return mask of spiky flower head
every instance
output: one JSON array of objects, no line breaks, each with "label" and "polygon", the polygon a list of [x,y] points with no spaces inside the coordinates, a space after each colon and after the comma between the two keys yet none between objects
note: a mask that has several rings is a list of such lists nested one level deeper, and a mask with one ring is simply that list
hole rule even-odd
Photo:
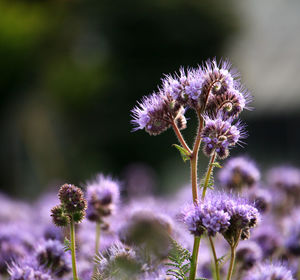
[{"label": "spiky flower head", "polygon": [[256,267],[249,271],[249,273],[242,279],[245,280],[294,280],[294,279],[291,272],[284,266],[280,264],[265,263],[263,264],[258,264]]},{"label": "spiky flower head", "polygon": [[196,110],[200,108],[200,96],[202,91],[203,77],[202,72],[197,69],[187,69],[181,68],[178,74],[172,75],[166,75],[162,82],[161,92],[171,97],[177,103],[184,106],[188,105]]},{"label": "spiky flower head", "polygon": [[153,255],[158,258],[164,258],[168,255],[170,247],[170,235],[173,230],[173,224],[170,218],[166,216],[156,214],[148,210],[141,210],[139,211],[133,212],[129,219],[119,230],[119,237],[121,241],[125,244],[129,246],[136,246],[140,248],[144,248],[148,253]]},{"label": "spiky flower head", "polygon": [[205,118],[205,126],[202,132],[202,136],[204,144],[203,151],[206,156],[212,156],[215,152],[220,159],[228,158],[229,153],[229,149],[237,144],[241,139],[245,138],[246,135],[240,122],[235,123],[237,124],[232,124],[231,119],[225,120],[219,115],[216,119],[212,119],[208,117]]},{"label": "spiky flower head", "polygon": [[82,190],[74,185],[70,184],[66,184],[62,185],[59,191],[58,196],[61,202],[67,213],[73,213],[83,211],[85,211],[87,204],[83,194]]},{"label": "spiky flower head", "polygon": [[113,179],[109,176],[104,176],[103,174],[99,174],[94,181],[88,183],[87,190],[87,200],[88,204],[87,213],[87,218],[92,221],[102,222],[104,217],[111,215],[115,209],[119,201],[120,193],[120,189],[119,182]]},{"label": "spiky flower head", "polygon": [[46,272],[42,269],[34,266],[35,265],[29,264],[21,264],[13,263],[10,267],[9,265],[8,271],[11,280],[53,280],[53,278]]},{"label": "spiky flower head", "polygon": [[238,116],[244,108],[248,108],[247,105],[251,100],[249,92],[244,88],[240,82],[240,74],[234,69],[232,69],[231,63],[227,60],[221,60],[218,64],[215,58],[212,60],[207,60],[201,68],[203,79],[202,92],[201,97],[202,109],[212,117],[222,113],[224,118],[234,118]]},{"label": "spiky flower head", "polygon": [[143,129],[151,135],[157,135],[163,132],[171,126],[172,122],[177,122],[179,119],[181,125],[180,129],[184,129],[186,121],[184,115],[184,109],[181,105],[174,101],[170,95],[168,95],[161,91],[161,92],[147,96],[146,95],[138,105],[133,108],[132,113],[133,120],[130,122],[135,126],[134,131],[139,129]]},{"label": "spiky flower head", "polygon": [[54,240],[47,240],[38,245],[36,252],[36,257],[37,261],[40,266],[50,270],[56,277],[62,277],[66,274],[71,271],[71,265],[70,261],[71,257],[70,257],[69,253],[65,252],[64,248],[61,242]]},{"label": "spiky flower head", "polygon": [[255,163],[251,160],[245,157],[234,157],[227,161],[219,173],[219,179],[222,186],[231,189],[238,191],[244,188],[250,188],[256,185],[256,184],[260,179],[260,172]]},{"label": "spiky flower head", "polygon": [[51,210],[51,214],[52,220],[55,225],[59,227],[66,227],[70,222],[70,218],[65,212],[62,206],[60,205],[56,205],[58,206],[54,206]]},{"label": "spiky flower head", "polygon": [[225,212],[221,209],[219,210],[216,206],[214,202],[206,200],[197,204],[193,204],[185,208],[183,212],[183,220],[187,225],[189,230],[192,234],[196,236],[200,236],[206,232],[209,234],[207,235],[215,236],[217,232],[221,233],[225,232],[228,228],[230,224],[230,218],[229,214]]},{"label": "spiky flower head", "polygon": [[241,239],[248,239],[250,235],[250,229],[256,226],[260,218],[258,210],[253,206],[249,204],[246,200],[239,197],[221,192],[214,192],[214,194],[209,193],[204,201],[201,201],[186,208],[183,212],[183,220],[188,226],[191,233],[197,236],[201,236],[205,232],[213,236],[217,233],[221,233],[228,242],[230,244],[235,244]]},{"label": "spiky flower head", "polygon": [[109,248],[104,252],[96,256],[95,261],[98,267],[98,274],[106,279],[110,279],[114,280],[121,279],[127,280],[132,279],[136,279],[136,276],[142,272],[142,265],[134,250],[127,248],[119,242],[117,242]]}]

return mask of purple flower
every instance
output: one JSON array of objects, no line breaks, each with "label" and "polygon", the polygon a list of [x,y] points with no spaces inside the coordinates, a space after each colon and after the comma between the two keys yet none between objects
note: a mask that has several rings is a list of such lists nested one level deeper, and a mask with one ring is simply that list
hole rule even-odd
[{"label": "purple flower", "polygon": [[241,265],[241,269],[245,270],[249,270],[250,269],[257,263],[262,260],[262,251],[260,247],[256,242],[250,241],[247,240],[239,245],[236,252],[236,258],[237,262]]},{"label": "purple flower", "polygon": [[101,222],[104,217],[111,215],[119,202],[120,192],[119,182],[115,181],[109,176],[105,177],[103,174],[99,174],[94,181],[88,183],[87,188],[87,197],[88,205],[87,214],[87,218],[92,221],[96,221]]},{"label": "purple flower", "polygon": [[273,254],[281,248],[281,239],[279,234],[279,229],[275,228],[272,226],[268,225],[264,225],[264,227],[259,227],[253,232],[252,239],[253,240],[261,247],[263,253],[263,257],[266,258],[272,257]]},{"label": "purple flower", "polygon": [[268,173],[267,179],[270,186],[279,188],[290,194],[294,196],[297,192],[298,195],[300,192],[300,169],[296,168],[297,167],[286,166],[282,166],[280,167],[276,167],[270,170]]},{"label": "purple flower", "polygon": [[38,268],[31,264],[24,264],[20,265],[20,264],[13,263],[9,268],[8,271],[10,275],[10,280],[53,280],[53,278],[46,272],[39,268]]},{"label": "purple flower", "polygon": [[254,186],[260,179],[260,173],[254,162],[249,159],[245,157],[235,157],[227,161],[224,166],[219,173],[219,179],[222,186],[230,189],[239,190],[245,187],[249,188]]},{"label": "purple flower", "polygon": [[[133,118],[132,123],[135,127],[133,131],[140,129],[144,129],[151,135],[157,135],[163,132],[170,127],[172,122],[178,119],[184,124],[184,108],[169,95],[166,93],[161,91],[158,93],[153,93],[152,95],[144,97],[141,102],[138,103],[131,112]],[[185,127],[180,127],[180,129],[184,129]]]},{"label": "purple flower", "polygon": [[0,225],[0,274],[5,273],[7,268],[7,264],[11,263],[11,261],[18,261],[25,257],[33,251],[34,238],[32,233],[30,233],[28,227],[24,226],[19,222],[19,224],[6,223]]},{"label": "purple flower", "polygon": [[294,279],[291,272],[284,266],[279,264],[265,263],[264,264],[260,264],[255,267],[254,269],[250,270],[248,274],[242,279],[245,280],[275,280],[273,279],[280,280],[292,280]]},{"label": "purple flower", "polygon": [[64,276],[66,274],[71,271],[71,257],[69,253],[65,252],[62,243],[56,240],[47,240],[38,245],[36,252],[36,257],[38,264],[46,269],[49,269],[55,276],[60,277]]},{"label": "purple flower", "polygon": [[202,235],[206,230],[209,235],[214,235],[218,232],[222,234],[227,241],[231,244],[238,242],[239,239],[248,239],[250,234],[250,229],[256,226],[260,218],[258,210],[244,199],[220,192],[214,192],[214,194],[209,193],[204,201],[199,201],[198,204],[194,204],[186,208],[183,212],[183,220],[188,226],[188,228],[192,234],[198,236]]},{"label": "purple flower", "polygon": [[204,144],[203,151],[205,155],[210,156],[216,153],[218,157],[222,159],[226,158],[229,154],[229,148],[237,144],[241,140],[239,139],[245,138],[246,135],[240,122],[237,122],[234,126],[230,120],[223,120],[220,115],[216,119],[212,119],[208,117],[205,118],[205,126],[202,132],[202,136]]},{"label": "purple flower", "polygon": [[230,62],[227,60],[220,61],[219,65],[214,58],[214,60],[207,60],[205,64],[202,67],[203,83],[202,87],[201,102],[207,113],[211,116],[215,116],[221,112],[225,118],[233,117],[237,117],[244,108],[248,108],[247,105],[251,100],[250,93],[240,84],[240,74],[234,69],[232,69]]},{"label": "purple flower", "polygon": [[183,210],[183,220],[187,225],[189,230],[193,235],[197,236],[201,236],[205,232],[212,236],[216,235],[217,232],[221,233],[225,232],[228,228],[230,224],[230,215],[223,210],[218,208],[214,201],[207,201],[207,200],[203,202],[199,202],[199,204],[193,204]]}]

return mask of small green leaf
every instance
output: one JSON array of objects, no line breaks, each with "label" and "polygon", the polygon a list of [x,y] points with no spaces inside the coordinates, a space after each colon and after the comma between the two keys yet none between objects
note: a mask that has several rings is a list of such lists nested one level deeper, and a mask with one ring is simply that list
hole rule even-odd
[{"label": "small green leaf", "polygon": [[174,147],[178,149],[184,162],[187,162],[185,161],[190,160],[190,158],[191,154],[184,148],[176,144],[173,144]]},{"label": "small green leaf", "polygon": [[214,167],[218,168],[222,168],[222,167],[219,162],[215,162],[211,165]]},{"label": "small green leaf", "polygon": [[64,242],[64,247],[63,248],[65,252],[70,251],[71,251],[71,243],[69,239],[65,237]]}]

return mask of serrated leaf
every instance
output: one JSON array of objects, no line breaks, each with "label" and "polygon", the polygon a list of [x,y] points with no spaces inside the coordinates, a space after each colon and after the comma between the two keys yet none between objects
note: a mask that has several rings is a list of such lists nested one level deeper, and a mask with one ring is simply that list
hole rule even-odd
[{"label": "serrated leaf", "polygon": [[217,259],[218,264],[223,264],[226,260],[227,255],[226,254]]},{"label": "serrated leaf", "polygon": [[187,162],[185,161],[190,160],[190,156],[191,156],[190,152],[188,151],[184,148],[179,145],[175,144],[173,144],[174,147],[178,149],[184,162]]},{"label": "serrated leaf", "polygon": [[64,247],[63,248],[65,252],[70,251],[71,251],[71,243],[69,239],[65,237],[64,242]]},{"label": "serrated leaf", "polygon": [[213,165],[211,166],[218,168],[223,168],[220,164],[219,162],[215,162],[211,164]]}]

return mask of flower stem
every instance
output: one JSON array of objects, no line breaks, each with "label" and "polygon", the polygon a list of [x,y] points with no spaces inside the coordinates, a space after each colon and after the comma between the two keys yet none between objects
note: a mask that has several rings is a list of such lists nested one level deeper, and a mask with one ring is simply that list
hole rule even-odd
[{"label": "flower stem", "polygon": [[235,261],[236,253],[236,247],[237,247],[236,245],[232,245],[231,248],[231,255],[230,264],[227,276],[227,278],[225,279],[230,280],[231,280],[231,279],[233,272],[234,265]]},{"label": "flower stem", "polygon": [[195,236],[194,240],[193,253],[192,252],[191,267],[189,276],[189,280],[193,280],[195,279],[197,266],[198,256],[199,249],[201,237],[199,236]]},{"label": "flower stem", "polygon": [[[201,133],[203,128],[204,122],[203,117],[198,113],[199,126],[195,142],[193,148],[190,161],[191,169],[191,181],[192,185],[193,203],[198,203],[198,181],[197,183],[198,178],[197,174],[198,162],[198,154],[201,142]],[[198,255],[201,237],[195,236],[194,239],[193,251],[192,256],[190,272],[189,276],[189,280],[194,280],[196,275],[197,267]]]},{"label": "flower stem", "polygon": [[75,230],[73,218],[71,218],[70,227],[70,233],[71,245],[72,261],[73,279],[74,280],[78,280],[77,270],[76,263],[76,255],[75,238]]},{"label": "flower stem", "polygon": [[183,147],[183,148],[189,152],[190,155],[192,152],[188,146],[181,133],[179,129],[174,120],[173,120],[171,124],[176,135],[180,143]]},{"label": "flower stem", "polygon": [[210,177],[211,177],[211,173],[213,170],[213,165],[216,157],[216,153],[213,153],[213,155],[211,157],[209,165],[205,178],[205,180],[203,188],[202,195],[201,199],[204,200],[206,193]]},{"label": "flower stem", "polygon": [[[96,257],[99,252],[100,244],[100,240],[101,226],[99,222],[96,222],[96,227],[95,244],[95,255]],[[97,266],[95,262],[94,267],[93,274],[95,275],[97,271]]]},{"label": "flower stem", "polygon": [[214,261],[215,267],[215,271],[216,279],[219,280],[220,280],[220,276],[219,265],[217,257],[215,248],[212,237],[211,236],[207,236],[209,237],[210,245],[212,250]]}]

